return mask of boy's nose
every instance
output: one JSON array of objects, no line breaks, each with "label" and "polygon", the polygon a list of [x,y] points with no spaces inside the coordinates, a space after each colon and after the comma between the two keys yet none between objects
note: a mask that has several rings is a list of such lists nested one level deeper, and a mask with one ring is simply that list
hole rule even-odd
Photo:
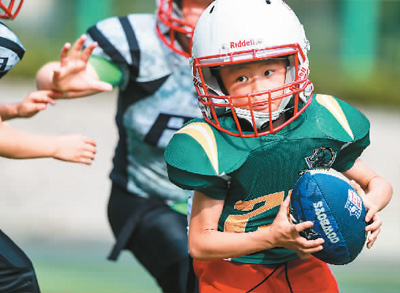
[{"label": "boy's nose", "polygon": [[269,90],[268,89],[266,83],[262,80],[257,78],[253,80],[252,87],[252,93],[263,91]]}]

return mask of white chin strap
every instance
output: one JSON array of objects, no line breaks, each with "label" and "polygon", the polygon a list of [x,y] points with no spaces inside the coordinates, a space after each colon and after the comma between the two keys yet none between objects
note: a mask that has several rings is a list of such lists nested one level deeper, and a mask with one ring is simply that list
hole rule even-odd
[{"label": "white chin strap", "polygon": [[[270,118],[270,117],[269,113],[259,112],[253,111],[255,125],[257,129],[261,129],[269,122]],[[288,110],[289,109],[285,109],[290,100],[292,96],[288,96],[288,97],[283,98],[279,106],[277,111],[272,112],[272,119],[270,120],[274,121],[278,119],[282,114]],[[250,110],[238,108],[235,108],[236,115],[240,118],[245,120],[248,121],[253,127],[253,122],[251,112]]]}]

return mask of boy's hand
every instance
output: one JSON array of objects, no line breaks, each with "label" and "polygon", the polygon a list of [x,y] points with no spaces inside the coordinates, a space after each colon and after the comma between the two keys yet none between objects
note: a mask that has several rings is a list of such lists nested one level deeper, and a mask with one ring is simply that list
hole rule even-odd
[{"label": "boy's hand", "polygon": [[17,106],[18,117],[28,118],[33,116],[39,112],[46,109],[48,104],[55,105],[53,98],[59,98],[61,95],[61,93],[50,91],[35,91],[28,94],[24,100]]},{"label": "boy's hand", "polygon": [[71,134],[67,135],[61,135],[57,136],[56,141],[56,149],[53,157],[56,159],[89,165],[91,164],[95,157],[96,151],[96,143],[93,139],[80,135]]},{"label": "boy's hand", "polygon": [[65,44],[61,52],[59,67],[53,70],[53,89],[64,93],[63,98],[72,98],[92,93],[107,91],[112,91],[112,85],[108,83],[100,81],[96,72],[88,64],[89,58],[97,45],[97,43],[93,43],[91,44],[83,50],[83,45],[87,38],[86,35],[82,35],[74,44],[71,49],[71,43]]},{"label": "boy's hand", "polygon": [[310,221],[300,223],[295,225],[290,222],[288,216],[288,211],[290,200],[290,196],[288,196],[283,202],[277,215],[274,221],[270,227],[271,231],[275,240],[275,247],[284,247],[291,250],[295,251],[301,259],[305,259],[311,256],[311,254],[319,251],[323,249],[322,245],[325,241],[321,238],[313,240],[308,240],[300,235],[299,233],[304,230],[312,227],[313,223]]},{"label": "boy's hand", "polygon": [[365,231],[368,232],[367,241],[367,245],[366,243],[367,248],[371,248],[374,244],[381,230],[382,221],[378,213],[378,208],[368,197],[363,190],[360,185],[353,180],[351,180],[350,183],[351,185],[361,197],[363,199],[364,205],[367,210],[367,215],[366,213],[365,221],[367,224]]}]

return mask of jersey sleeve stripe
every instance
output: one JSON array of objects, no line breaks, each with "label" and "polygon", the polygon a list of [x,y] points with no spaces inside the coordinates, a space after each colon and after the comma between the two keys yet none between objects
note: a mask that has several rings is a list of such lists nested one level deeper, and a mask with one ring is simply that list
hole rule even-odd
[{"label": "jersey sleeve stripe", "polygon": [[107,54],[114,63],[121,64],[126,64],[127,62],[125,59],[112,44],[102,33],[95,25],[88,30],[88,33],[93,40],[96,41],[103,50],[105,54]]},{"label": "jersey sleeve stripe", "polygon": [[354,140],[354,136],[350,126],[346,117],[342,109],[339,104],[332,96],[326,95],[318,94],[316,98],[317,102],[326,108],[336,119],[342,127],[351,138],[353,140]]},{"label": "jersey sleeve stripe", "polygon": [[0,37],[0,47],[2,47],[6,48],[10,50],[16,54],[20,60],[22,59],[25,52],[24,48],[23,48],[15,42],[3,37]]},{"label": "jersey sleeve stripe", "polygon": [[[137,38],[134,31],[131,23],[128,18],[129,17],[121,17],[120,20],[121,25],[124,31],[129,46],[132,63],[132,64],[131,68],[135,68],[135,69],[139,68],[140,56],[140,52],[138,43]],[[138,72],[134,72],[135,76],[137,76]]]},{"label": "jersey sleeve stripe", "polygon": [[219,174],[219,166],[217,146],[214,134],[209,125],[202,123],[193,123],[181,129],[177,133],[182,133],[189,135],[197,141],[201,145],[212,165],[216,174]]}]

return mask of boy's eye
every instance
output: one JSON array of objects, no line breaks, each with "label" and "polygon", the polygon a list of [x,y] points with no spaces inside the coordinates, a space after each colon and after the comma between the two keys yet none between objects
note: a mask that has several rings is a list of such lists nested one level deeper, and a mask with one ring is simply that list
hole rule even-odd
[{"label": "boy's eye", "polygon": [[238,83],[239,82],[242,82],[247,81],[247,77],[243,76],[241,76],[237,78]]},{"label": "boy's eye", "polygon": [[266,70],[264,74],[265,76],[269,76],[274,72],[272,70],[268,70],[267,71]]}]

